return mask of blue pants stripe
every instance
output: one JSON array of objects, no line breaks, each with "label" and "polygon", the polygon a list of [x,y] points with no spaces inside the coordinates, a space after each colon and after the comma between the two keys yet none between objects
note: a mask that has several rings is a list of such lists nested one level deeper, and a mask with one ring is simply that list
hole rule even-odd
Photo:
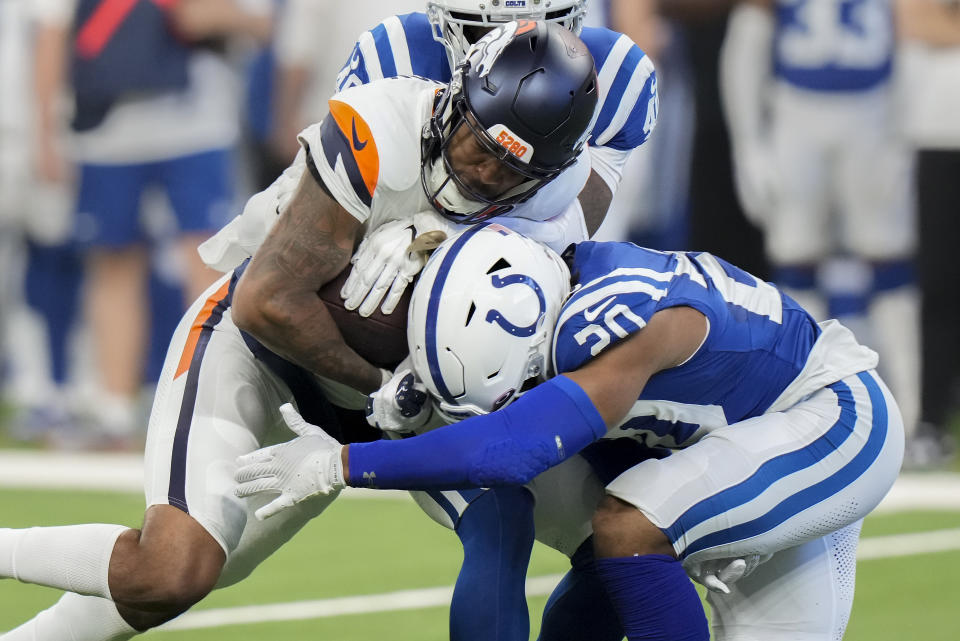
[{"label": "blue pants stripe", "polygon": [[[868,390],[872,407],[872,428],[865,444],[853,459],[831,476],[787,498],[764,515],[753,520],[700,538],[688,545],[684,552],[684,557],[701,550],[753,537],[775,528],[793,516],[828,498],[860,477],[878,457],[886,440],[888,419],[886,402],[878,384],[870,373],[862,372],[857,376]],[[841,408],[841,416],[829,432],[805,449],[814,448],[816,460],[820,460],[847,438],[856,420],[856,409],[849,387],[839,382],[830,386],[838,395],[838,403]],[[767,476],[764,482],[765,486],[783,476],[771,477]],[[717,512],[725,511],[734,505],[724,503]],[[836,432],[841,425],[845,433]],[[783,455],[789,457],[797,453]]]},{"label": "blue pants stripe", "polygon": [[216,304],[210,315],[204,322],[186,375],[187,377],[173,444],[168,492],[168,500],[170,504],[189,514],[185,487],[186,481],[187,447],[197,394],[199,374],[205,351],[213,331],[222,318],[223,314],[229,306],[232,296],[231,291]]}]

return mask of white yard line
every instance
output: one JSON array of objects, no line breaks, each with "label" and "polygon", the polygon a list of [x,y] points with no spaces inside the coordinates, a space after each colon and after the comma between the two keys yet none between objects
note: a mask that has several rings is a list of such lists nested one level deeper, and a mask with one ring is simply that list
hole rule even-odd
[{"label": "white yard line", "polygon": [[[127,454],[0,451],[0,488],[61,489],[138,492],[142,490],[143,456]],[[453,587],[436,587],[379,594],[294,602],[191,611],[158,629],[165,630],[182,630],[276,621],[302,620],[336,616],[449,606]],[[882,512],[924,509],[960,509],[960,475],[948,473],[903,474],[877,509]],[[960,528],[930,532],[861,539],[858,551],[860,561],[960,549]],[[527,596],[548,596],[562,575],[531,577],[527,582]],[[345,498],[408,498],[407,492],[379,491],[348,488]]]},{"label": "white yard line", "polygon": [[[191,611],[163,626],[158,630],[184,630],[256,623],[313,619],[354,614],[362,614],[449,606],[453,591],[453,587],[437,587],[376,594],[284,603]],[[860,543],[857,556],[859,561],[956,550],[960,549],[960,528],[928,532],[865,538]],[[526,590],[527,596],[544,596],[550,593],[563,576],[556,574],[527,579]]]},{"label": "white yard line", "polygon": [[[0,450],[0,488],[112,491],[132,493],[143,493],[144,464],[142,455],[110,453],[60,452]],[[340,496],[346,498],[381,498],[410,499],[406,491],[379,491],[356,488],[347,488]]]},{"label": "white yard line", "polygon": [[[143,460],[142,455],[128,454],[60,452],[14,451],[0,451],[0,488],[69,489],[133,492],[142,492]],[[938,473],[902,474],[877,510],[881,512],[929,509],[960,509],[960,474],[939,472]],[[387,492],[348,488],[343,496],[354,498],[407,498],[407,492]]]}]

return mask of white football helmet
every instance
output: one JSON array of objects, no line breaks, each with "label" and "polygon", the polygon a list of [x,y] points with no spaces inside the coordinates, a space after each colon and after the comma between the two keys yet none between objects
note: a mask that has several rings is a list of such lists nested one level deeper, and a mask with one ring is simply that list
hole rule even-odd
[{"label": "white football helmet", "polygon": [[551,353],[553,333],[563,301],[570,292],[570,271],[560,256],[545,246],[500,225],[488,222],[471,228],[445,241],[433,254],[421,274],[412,295],[408,315],[408,343],[415,371],[436,401],[435,408],[450,422],[502,408],[530,387],[552,375]]},{"label": "white football helmet", "polygon": [[463,60],[471,45],[497,24],[523,18],[527,19],[557,22],[579,36],[586,11],[586,0],[429,0],[427,4],[427,15],[433,27],[433,38],[444,45],[452,70]]}]

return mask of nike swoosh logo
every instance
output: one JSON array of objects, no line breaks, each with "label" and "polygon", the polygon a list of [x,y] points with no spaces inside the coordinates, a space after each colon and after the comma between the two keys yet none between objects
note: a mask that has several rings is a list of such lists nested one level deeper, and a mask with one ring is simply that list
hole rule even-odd
[{"label": "nike swoosh logo", "polygon": [[367,145],[368,141],[361,142],[358,136],[355,119],[352,119],[352,139],[353,145],[355,150],[360,151]]},{"label": "nike swoosh logo", "polygon": [[615,297],[611,296],[592,309],[588,309],[584,311],[584,318],[589,322],[593,322],[608,305],[614,301]]}]

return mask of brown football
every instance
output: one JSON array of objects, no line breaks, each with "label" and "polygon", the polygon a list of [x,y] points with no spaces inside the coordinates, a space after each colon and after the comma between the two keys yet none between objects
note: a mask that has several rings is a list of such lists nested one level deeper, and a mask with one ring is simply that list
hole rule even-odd
[{"label": "brown football", "polygon": [[408,307],[413,288],[413,283],[409,284],[395,310],[390,315],[384,315],[379,307],[368,317],[363,317],[355,310],[347,310],[340,295],[342,287],[350,272],[352,266],[348,265],[339,275],[320,289],[318,293],[348,345],[361,356],[376,366],[391,369],[408,355],[406,331]]}]

